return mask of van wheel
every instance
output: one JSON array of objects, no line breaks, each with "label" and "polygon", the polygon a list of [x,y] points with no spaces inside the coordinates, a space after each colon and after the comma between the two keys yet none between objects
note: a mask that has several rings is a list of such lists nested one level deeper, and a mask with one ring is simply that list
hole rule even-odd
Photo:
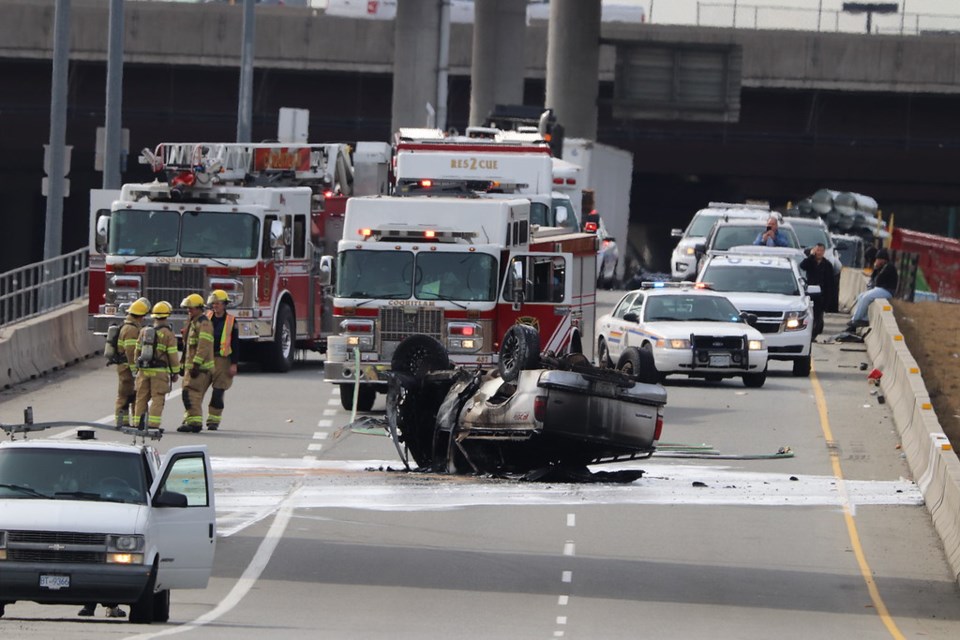
[{"label": "van wheel", "polygon": [[[357,410],[361,412],[367,412],[371,410],[376,398],[376,389],[375,385],[361,383],[360,386],[357,399]],[[339,386],[341,405],[343,409],[350,411],[353,407],[354,384],[340,384]]]},{"label": "van wheel", "polygon": [[793,360],[793,375],[799,377],[808,377],[811,370],[811,356],[810,355]]},{"label": "van wheel", "polygon": [[519,376],[521,371],[538,368],[540,359],[540,339],[539,332],[530,325],[516,324],[509,328],[505,334],[499,351],[498,368],[503,380],[509,382],[516,380]]},{"label": "van wheel", "polygon": [[155,618],[155,606],[156,602],[154,590],[156,579],[157,567],[154,565],[147,583],[137,601],[131,604],[130,611],[129,622],[137,624],[149,624],[153,622]]},{"label": "van wheel", "polygon": [[170,601],[170,591],[167,589],[155,593],[153,598],[154,600],[154,613],[153,617],[154,621],[163,623],[169,621]]},{"label": "van wheel", "polygon": [[271,370],[278,372],[288,372],[293,366],[295,357],[296,339],[296,331],[294,318],[292,310],[288,304],[281,304],[278,308],[275,332],[273,342],[266,346],[267,350],[265,365]]}]

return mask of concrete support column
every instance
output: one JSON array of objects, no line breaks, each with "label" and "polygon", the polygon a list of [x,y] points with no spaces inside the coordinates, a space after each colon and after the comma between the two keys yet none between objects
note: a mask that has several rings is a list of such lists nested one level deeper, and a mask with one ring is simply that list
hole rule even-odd
[{"label": "concrete support column", "polygon": [[496,104],[521,105],[523,101],[525,62],[526,24],[526,0],[476,0],[472,52],[470,113],[469,126],[482,126],[489,113]]},{"label": "concrete support column", "polygon": [[440,2],[436,0],[399,0],[394,27],[394,59],[391,130],[396,131],[399,127],[428,126],[428,104],[436,111],[438,58],[440,31]]},{"label": "concrete support column", "polygon": [[597,104],[599,85],[599,46],[601,15],[601,0],[551,0],[550,5],[550,15],[548,33],[546,89],[545,107],[554,109],[559,123],[564,127],[566,137],[596,140],[598,115]]}]

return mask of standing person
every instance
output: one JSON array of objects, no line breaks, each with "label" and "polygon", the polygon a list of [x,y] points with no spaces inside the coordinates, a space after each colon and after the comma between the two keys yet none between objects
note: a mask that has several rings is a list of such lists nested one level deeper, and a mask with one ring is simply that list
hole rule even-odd
[{"label": "standing person", "polygon": [[204,300],[199,293],[191,293],[181,303],[181,307],[187,309],[189,317],[185,342],[185,349],[183,365],[185,370],[182,392],[182,399],[185,411],[184,422],[178,427],[177,432],[199,433],[203,426],[203,418],[202,407],[204,394],[209,386],[214,364],[213,333],[211,320],[204,314]]},{"label": "standing person", "polygon": [[847,327],[848,332],[860,327],[869,325],[868,312],[871,301],[878,299],[889,299],[893,297],[898,285],[898,274],[894,265],[889,261],[890,257],[887,249],[879,249],[874,260],[873,271],[868,283],[867,290],[859,294],[854,304],[852,315]]},{"label": "standing person", "polygon": [[755,245],[775,247],[789,247],[789,239],[787,235],[779,229],[779,219],[775,216],[770,216],[767,222],[766,230],[757,235],[753,244]]},{"label": "standing person", "polygon": [[824,258],[826,246],[822,243],[818,243],[813,247],[806,250],[807,256],[800,262],[799,267],[804,273],[808,285],[819,285],[822,292],[811,296],[814,308],[814,315],[813,338],[817,337],[823,331],[824,323],[824,314],[827,301],[832,300],[834,293],[834,274],[832,264]]},{"label": "standing person", "polygon": [[178,347],[176,335],[167,322],[173,309],[169,302],[161,301],[154,305],[151,316],[154,320],[153,327],[142,327],[138,336],[135,351],[135,357],[138,369],[136,381],[136,401],[133,427],[142,428],[142,419],[149,409],[147,428],[160,428],[166,393],[170,391],[171,384],[177,381],[179,366]]},{"label": "standing person", "polygon": [[129,306],[125,320],[119,329],[116,343],[115,362],[117,366],[118,382],[118,389],[115,407],[116,425],[117,429],[131,425],[130,414],[135,404],[136,397],[135,380],[137,373],[136,352],[137,340],[142,324],[143,319],[150,311],[150,302],[145,298],[139,298]]},{"label": "standing person", "polygon": [[225,291],[218,289],[211,292],[207,300],[210,310],[206,314],[212,324],[214,352],[214,365],[211,382],[213,390],[208,407],[207,430],[215,430],[219,428],[224,407],[224,394],[231,386],[238,369],[238,330],[232,314],[227,313],[226,307],[229,302],[229,296]]}]

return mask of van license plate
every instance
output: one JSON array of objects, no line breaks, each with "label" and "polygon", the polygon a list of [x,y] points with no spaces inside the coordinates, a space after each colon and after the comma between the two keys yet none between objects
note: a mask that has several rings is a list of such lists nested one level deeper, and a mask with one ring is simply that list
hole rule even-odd
[{"label": "van license plate", "polygon": [[39,578],[39,584],[40,588],[55,590],[65,589],[70,587],[70,575],[61,575],[41,574]]}]

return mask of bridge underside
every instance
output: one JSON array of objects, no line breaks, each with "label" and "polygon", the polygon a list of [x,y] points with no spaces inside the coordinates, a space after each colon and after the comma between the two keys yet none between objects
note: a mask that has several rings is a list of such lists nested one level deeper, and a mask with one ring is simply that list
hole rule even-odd
[{"label": "bridge underside", "polygon": [[[634,152],[634,182],[630,222],[643,230],[655,268],[665,269],[672,244],[668,229],[686,224],[692,214],[710,200],[766,199],[776,208],[806,196],[823,187],[861,192],[876,198],[885,212],[895,212],[898,225],[945,234],[947,208],[960,202],[960,181],[956,181],[956,167],[960,165],[960,132],[955,123],[960,107],[960,96],[747,88],[742,89],[739,123],[615,120],[611,110],[612,82],[601,82],[598,139]],[[37,141],[49,138],[50,63],[44,60],[0,60],[0,74],[15,91],[4,91],[0,99],[0,219],[9,232],[0,239],[0,272],[42,258],[45,200],[40,194],[43,154]],[[124,174],[125,182],[153,179],[135,160],[141,148],[172,140],[233,140],[236,134],[238,71],[230,68],[127,64],[124,71],[123,126],[129,129],[131,153]],[[253,140],[274,138],[279,107],[309,108],[311,141],[389,140],[390,134],[392,75],[258,69],[255,76]],[[93,170],[95,131],[104,122],[105,64],[98,62],[71,62],[67,143],[73,146],[70,196],[64,204],[64,251],[81,247],[87,242],[87,190],[101,186],[101,174]],[[461,128],[467,124],[470,98],[468,77],[451,77],[449,122]],[[544,81],[527,79],[525,86],[525,104],[542,104]]]}]

